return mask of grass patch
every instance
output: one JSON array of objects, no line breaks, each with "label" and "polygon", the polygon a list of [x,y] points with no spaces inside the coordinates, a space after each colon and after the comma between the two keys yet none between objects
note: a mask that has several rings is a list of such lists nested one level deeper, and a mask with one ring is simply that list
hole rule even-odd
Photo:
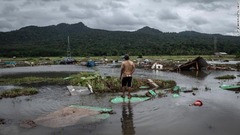
[{"label": "grass patch", "polygon": [[214,78],[216,79],[233,79],[237,78],[233,75],[223,75],[225,76],[220,76]]},{"label": "grass patch", "polygon": [[15,88],[17,89],[13,89],[9,91],[5,91],[1,93],[0,92],[0,97],[11,98],[13,98],[19,96],[25,96],[37,94],[38,92],[36,88]]},{"label": "grass patch", "polygon": [[[81,72],[81,73],[71,76],[72,79],[68,80],[71,85],[74,85],[87,86],[87,84],[90,84],[93,88],[95,92],[101,92],[99,93],[108,92],[118,92],[122,91],[121,86],[121,82],[119,78],[118,77],[106,76],[102,77],[99,73],[95,72]],[[137,78],[133,78],[133,84],[132,91],[136,91],[139,90],[139,87],[142,86],[148,85],[148,83],[147,79]],[[171,80],[152,80],[159,84],[160,87],[163,88],[170,88],[176,85],[176,82]]]},{"label": "grass patch", "polygon": [[[0,78],[0,85],[15,85],[28,86],[32,86],[39,85],[37,86],[50,85],[68,85],[83,86],[87,87],[89,85],[88,84],[92,86],[94,91],[97,92],[101,93],[108,92],[118,92],[122,91],[121,86],[121,82],[119,78],[118,77],[106,76],[102,76],[97,72],[80,72],[80,73],[67,77],[68,79],[61,78],[57,78],[37,77],[32,77],[14,78],[16,79],[10,78]],[[133,78],[133,84],[132,91],[136,91],[139,90],[139,87],[148,85],[148,83],[147,79],[137,78]],[[175,86],[177,82],[170,80],[152,80],[155,82],[161,87],[159,88],[170,88]]]},{"label": "grass patch", "polygon": [[55,78],[39,77],[24,77],[22,78],[14,78],[16,79],[8,78],[0,78],[0,84],[3,85],[26,85],[41,84],[47,85],[48,84],[56,84],[60,85],[62,84],[66,84],[66,81],[61,78]]}]

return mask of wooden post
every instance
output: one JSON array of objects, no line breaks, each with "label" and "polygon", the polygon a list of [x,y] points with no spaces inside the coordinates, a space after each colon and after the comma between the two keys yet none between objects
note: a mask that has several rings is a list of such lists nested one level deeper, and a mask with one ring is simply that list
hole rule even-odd
[{"label": "wooden post", "polygon": [[196,61],[196,70],[199,71],[198,61],[197,63]]}]

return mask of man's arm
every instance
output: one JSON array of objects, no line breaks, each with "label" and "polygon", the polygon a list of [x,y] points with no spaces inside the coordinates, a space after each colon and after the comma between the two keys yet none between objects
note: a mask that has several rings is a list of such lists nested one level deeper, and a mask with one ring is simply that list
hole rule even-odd
[{"label": "man's arm", "polygon": [[132,65],[133,69],[131,74],[133,74],[135,71],[135,64],[133,62]]},{"label": "man's arm", "polygon": [[120,81],[122,79],[122,75],[124,70],[124,66],[123,62],[121,66],[120,77]]}]

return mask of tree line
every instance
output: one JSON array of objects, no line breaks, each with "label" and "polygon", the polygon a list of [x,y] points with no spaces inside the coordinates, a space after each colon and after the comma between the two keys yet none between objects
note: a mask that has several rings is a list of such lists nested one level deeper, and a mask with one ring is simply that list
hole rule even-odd
[{"label": "tree line", "polygon": [[240,42],[240,38],[235,36],[229,36],[217,34],[207,34],[190,31],[186,31],[178,33],[165,33],[153,28],[147,27],[132,32],[122,31],[109,31],[89,28],[80,22],[75,24],[61,24],[43,27],[32,26],[28,26],[15,31],[5,32],[0,32],[0,57],[11,57],[15,56],[19,57],[60,56],[67,56],[67,45],[68,47],[67,37],[70,36],[70,44],[72,56],[116,56],[128,53],[131,55],[199,55],[209,55],[214,53],[214,51],[225,52],[229,54],[239,54]]}]

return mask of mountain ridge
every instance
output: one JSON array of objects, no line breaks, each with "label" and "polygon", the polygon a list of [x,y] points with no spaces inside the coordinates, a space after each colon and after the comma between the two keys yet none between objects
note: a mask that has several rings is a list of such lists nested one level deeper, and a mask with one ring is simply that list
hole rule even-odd
[{"label": "mountain ridge", "polygon": [[[240,47],[239,43],[240,39],[239,37],[219,35],[220,34],[211,34],[201,33],[194,31],[185,31],[177,33],[173,32],[163,32],[157,29],[145,26],[135,31],[112,31],[90,28],[81,22],[73,24],[61,23],[56,25],[42,26],[44,27],[34,26],[27,26],[15,31],[7,32],[0,32],[0,56],[6,57],[17,56],[64,56],[66,53],[67,37],[69,36],[73,53],[71,54],[78,56],[97,56],[120,55],[126,53],[131,53],[131,55],[199,55],[212,54],[216,51],[222,51],[231,54],[237,54]],[[217,50],[213,48],[216,43]]]},{"label": "mountain ridge", "polygon": [[[40,28],[38,29],[44,28],[42,29],[46,28],[53,27],[61,28],[75,26],[79,26],[83,28],[83,27],[94,30],[99,30],[113,32],[141,32],[146,34],[167,33],[177,33],[179,34],[187,32],[191,32],[201,34],[207,34],[209,33],[204,33],[196,31],[191,31],[187,30],[178,32],[162,32],[161,30],[154,28],[153,28],[149,26],[144,26],[134,31],[123,31],[125,30],[121,31],[122,30],[115,31],[102,29],[96,28],[91,28],[87,26],[82,22],[77,22],[79,23],[70,23],[72,24],[66,23],[59,23],[55,25],[39,26],[35,25],[31,25],[23,27],[22,27],[19,29],[10,31],[2,32],[0,30],[0,33],[6,33],[13,32],[21,30],[23,30],[31,28]],[[208,34],[211,35],[217,35],[228,36],[232,36],[230,35],[226,35],[215,33],[213,34]]]}]

